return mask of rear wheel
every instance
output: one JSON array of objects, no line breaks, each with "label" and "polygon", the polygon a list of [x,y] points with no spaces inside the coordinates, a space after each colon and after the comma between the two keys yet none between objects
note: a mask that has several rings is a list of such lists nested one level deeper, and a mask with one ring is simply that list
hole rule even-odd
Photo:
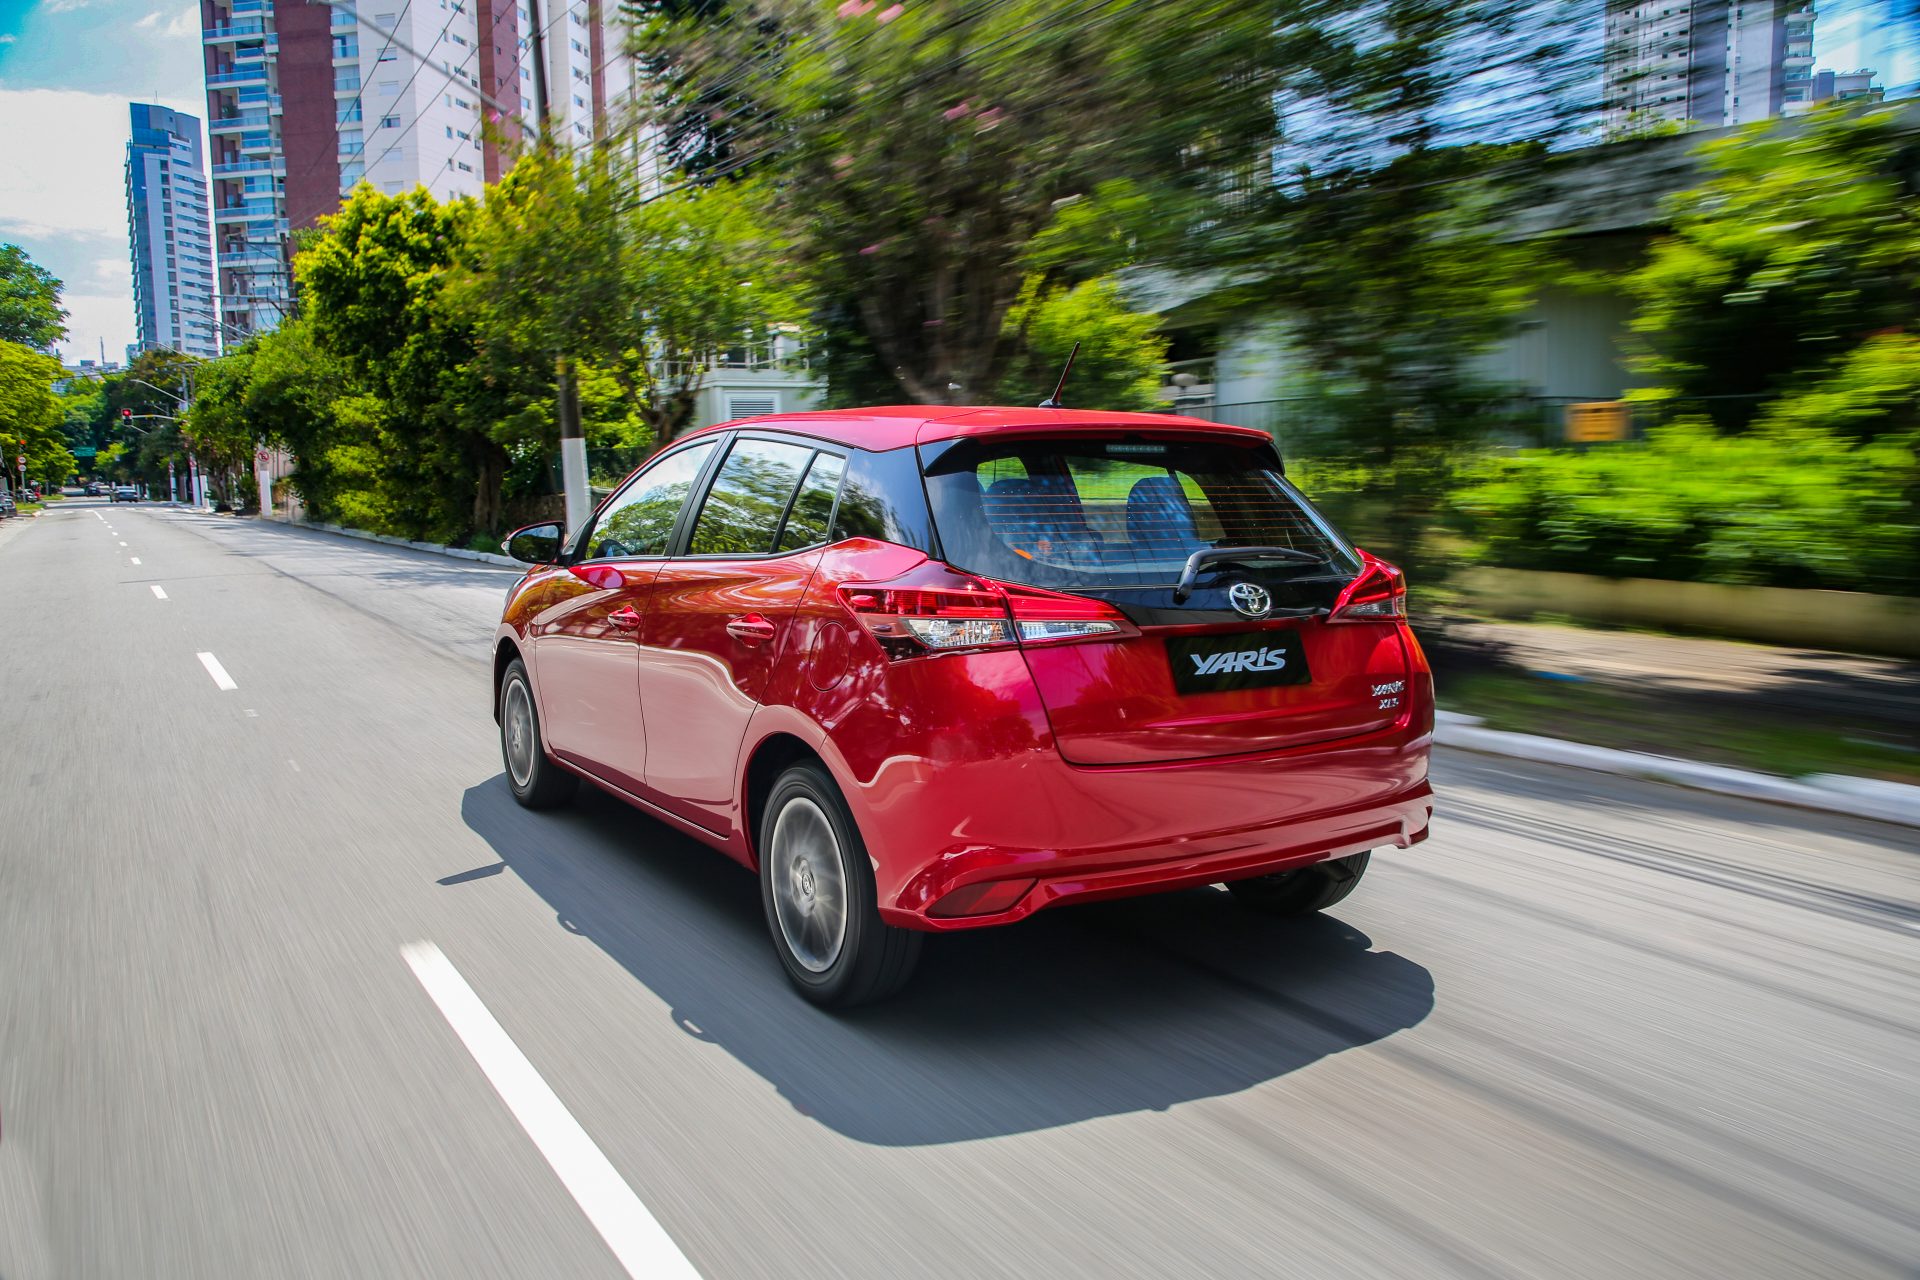
[{"label": "rear wheel", "polygon": [[759,842],[763,905],[776,952],[791,981],[806,999],[823,1007],[844,1008],[881,999],[903,987],[917,962],[923,939],[920,933],[888,926],[878,915],[876,890],[867,851],[852,816],[831,777],[815,762],[792,765],[775,783],[762,817]]},{"label": "rear wheel", "polygon": [[1231,882],[1227,886],[1240,905],[1268,914],[1285,917],[1302,916],[1325,910],[1346,898],[1357,886],[1370,861],[1371,851],[1364,851],[1358,854],[1267,876]]},{"label": "rear wheel", "polygon": [[509,785],[517,802],[530,809],[547,809],[567,804],[578,791],[579,777],[562,769],[547,756],[524,662],[517,658],[510,663],[502,678],[500,701],[500,728],[502,749]]}]

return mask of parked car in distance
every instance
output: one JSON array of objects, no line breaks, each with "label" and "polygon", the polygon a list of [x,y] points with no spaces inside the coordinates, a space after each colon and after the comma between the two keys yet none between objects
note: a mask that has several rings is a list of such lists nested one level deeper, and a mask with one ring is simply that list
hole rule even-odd
[{"label": "parked car in distance", "polygon": [[495,640],[493,700],[511,792],[531,809],[564,804],[584,778],[756,870],[775,953],[799,992],[820,1005],[845,1006],[886,995],[906,981],[927,933],[1004,924],[1057,904],[1223,883],[1250,909],[1291,917],[1332,907],[1354,890],[1375,847],[1412,845],[1428,835],[1433,707],[1430,670],[1408,626],[1401,571],[1350,545],[1285,478],[1283,463],[1266,433],[1179,417],[1086,411],[904,407],[785,415],[723,425],[677,439],[628,478],[569,539],[555,523],[518,529],[504,545],[530,568],[510,593]]},{"label": "parked car in distance", "polygon": [[34,502],[42,501],[40,492],[36,486],[29,484],[21,486],[17,493],[17,500]]},{"label": "parked car in distance", "polygon": [[0,518],[12,517],[18,515],[16,502],[10,492],[0,491]]},{"label": "parked car in distance", "polygon": [[131,486],[118,486],[112,490],[110,502],[114,503],[125,502],[132,502],[136,503],[140,500],[138,490]]}]

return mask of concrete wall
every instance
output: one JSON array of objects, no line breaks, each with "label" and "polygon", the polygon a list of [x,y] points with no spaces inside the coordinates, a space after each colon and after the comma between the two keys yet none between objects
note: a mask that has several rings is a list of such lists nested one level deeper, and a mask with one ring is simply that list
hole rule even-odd
[{"label": "concrete wall", "polygon": [[1480,568],[1462,574],[1458,583],[1468,602],[1499,617],[1528,618],[1538,614],[1559,614],[1586,621],[1638,625],[1809,648],[1920,658],[1920,599],[1835,591],[1786,589],[1640,579],[1612,579],[1578,574]]}]

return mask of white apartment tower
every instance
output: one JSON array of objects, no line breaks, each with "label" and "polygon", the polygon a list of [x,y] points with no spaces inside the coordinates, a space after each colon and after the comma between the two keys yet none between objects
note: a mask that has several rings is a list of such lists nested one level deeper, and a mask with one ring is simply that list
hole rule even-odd
[{"label": "white apartment tower", "polygon": [[1666,124],[1707,128],[1736,125],[1778,116],[1812,93],[1814,8],[1808,0],[1609,0],[1606,18],[1606,124],[1608,136],[1619,136]]},{"label": "white apartment tower", "polygon": [[552,126],[557,137],[582,146],[606,139],[624,122],[634,80],[615,4],[602,0],[201,0],[213,158],[215,224],[224,318],[231,334],[272,328],[290,305],[286,237],[328,213],[363,179],[389,195],[424,186],[440,199],[477,194],[511,163],[511,139],[523,136],[536,117],[533,23],[540,22]]}]

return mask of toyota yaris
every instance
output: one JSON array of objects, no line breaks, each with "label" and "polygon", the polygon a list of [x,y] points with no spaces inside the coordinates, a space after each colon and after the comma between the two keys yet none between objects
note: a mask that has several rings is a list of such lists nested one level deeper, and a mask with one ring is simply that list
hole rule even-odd
[{"label": "toyota yaris", "polygon": [[926,933],[1006,924],[1053,905],[1223,882],[1250,907],[1289,916],[1328,908],[1354,890],[1374,848],[1418,843],[1430,824],[1431,674],[1407,622],[1399,570],[1350,545],[1291,485],[1266,433],[1179,417],[1050,409],[882,408],[787,415],[713,427],[672,442],[623,483],[569,539],[553,523],[517,530],[505,545],[531,567],[510,593],[495,643],[494,704],[511,791],[532,809],[564,804],[584,778],[756,870],[774,949],[798,990],[820,1005],[846,1006],[886,995],[906,981]]}]

